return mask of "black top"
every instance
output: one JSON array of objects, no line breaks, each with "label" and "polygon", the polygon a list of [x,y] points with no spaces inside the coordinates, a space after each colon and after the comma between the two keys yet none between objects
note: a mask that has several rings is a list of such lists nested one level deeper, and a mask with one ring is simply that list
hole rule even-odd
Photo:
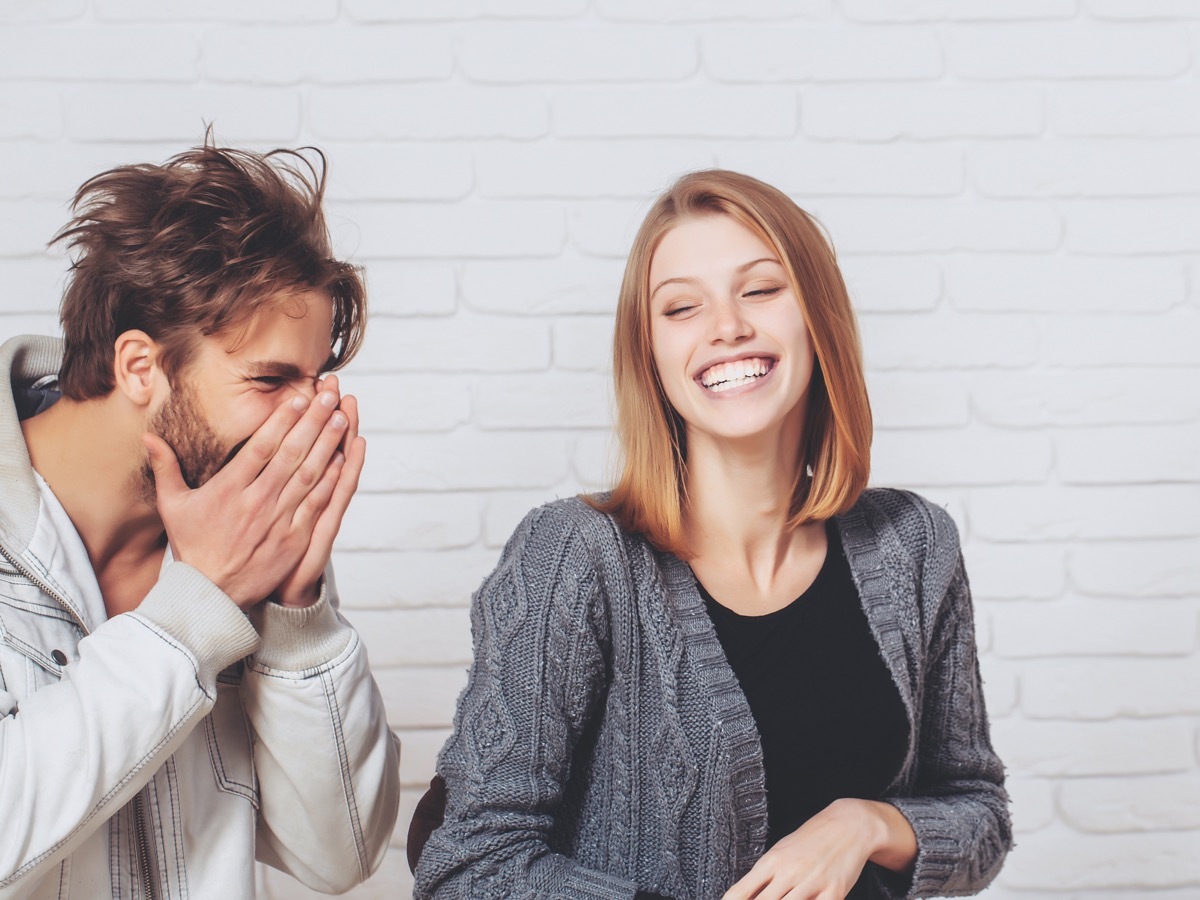
[{"label": "black top", "polygon": [[907,751],[908,721],[901,698],[870,629],[835,526],[829,526],[827,558],[812,585],[790,605],[763,616],[742,616],[721,605],[700,585],[700,590],[722,647],[751,708],[761,738],[768,805],[768,848],[839,797],[878,800],[900,770]]}]

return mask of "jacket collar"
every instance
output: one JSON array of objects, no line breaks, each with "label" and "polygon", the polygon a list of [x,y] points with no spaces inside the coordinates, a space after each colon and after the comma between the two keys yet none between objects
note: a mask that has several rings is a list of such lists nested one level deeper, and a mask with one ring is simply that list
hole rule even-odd
[{"label": "jacket collar", "polygon": [[0,542],[13,553],[23,554],[28,547],[35,530],[39,513],[40,498],[29,455],[20,425],[20,419],[14,392],[27,390],[35,381],[58,373],[62,359],[62,340],[50,337],[26,335],[12,338],[0,346],[0,488]]}]

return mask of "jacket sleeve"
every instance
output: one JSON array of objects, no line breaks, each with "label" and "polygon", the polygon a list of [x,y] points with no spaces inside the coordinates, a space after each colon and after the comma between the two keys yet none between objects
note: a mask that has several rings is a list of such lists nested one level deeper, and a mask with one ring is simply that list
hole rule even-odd
[{"label": "jacket sleeve", "polygon": [[977,656],[971,595],[953,523],[942,510],[936,509],[942,535],[948,535],[953,546],[941,548],[952,562],[952,573],[934,618],[923,682],[915,783],[907,796],[888,799],[906,817],[917,835],[918,853],[909,883],[889,874],[883,877],[893,896],[921,897],[975,894],[988,885],[998,872],[1012,842],[1003,765],[992,747]]},{"label": "jacket sleeve", "polygon": [[18,700],[12,693],[0,692],[0,897],[20,896],[52,866],[62,861],[134,796],[214,705],[217,673],[254,649],[259,638],[241,610],[203,575],[181,562],[170,565],[136,611],[110,618],[78,644],[78,659],[63,669],[61,678]]},{"label": "jacket sleeve", "polygon": [[497,567],[472,598],[474,656],[466,689],[459,698],[453,733],[441,753],[438,770],[448,784],[445,820],[426,843],[416,873],[415,898],[527,897],[539,898],[633,898],[638,888],[628,881],[584,867],[564,852],[563,806],[574,752],[605,690],[607,626],[597,574],[584,539],[566,507],[553,505],[531,512],[510,540]]},{"label": "jacket sleeve", "polygon": [[370,671],[362,639],[336,610],[337,600],[331,570],[327,572],[318,602],[305,609],[290,609],[264,602],[251,615],[263,638],[260,648],[248,661],[241,685],[243,704],[254,735],[254,762],[260,790],[260,815],[255,855],[263,862],[290,873],[312,889],[338,894],[367,878],[381,863],[395,824],[399,800],[399,742],[388,728],[384,704]]}]

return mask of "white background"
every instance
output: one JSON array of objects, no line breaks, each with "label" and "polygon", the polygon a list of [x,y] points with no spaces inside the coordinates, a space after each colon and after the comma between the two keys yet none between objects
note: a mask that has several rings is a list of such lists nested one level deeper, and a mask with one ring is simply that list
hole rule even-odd
[{"label": "white background", "polygon": [[[1019,843],[989,897],[1200,898],[1200,288],[1200,2],[1168,0],[212,0],[0,0],[0,335],[53,331],[65,260],[43,246],[67,217],[66,201],[83,178],[120,162],[157,161],[198,142],[208,121],[223,141],[260,148],[316,142],[332,160],[329,210],[339,250],[367,267],[373,315],[365,348],[345,379],[361,398],[370,447],[364,483],[341,536],[336,562],[346,611],[367,640],[393,725],[404,739],[405,800],[394,846],[380,874],[349,896],[394,898],[410,891],[402,843],[411,809],[431,773],[470,655],[467,602],[515,522],[534,503],[604,484],[610,460],[609,332],[623,256],[649,199],[685,170],[716,165],[747,171],[782,187],[829,226],[860,313],[877,424],[874,482],[914,487],[948,506],[964,534],[995,741],[1008,766]],[[262,878],[269,899],[311,896],[275,872]]]}]

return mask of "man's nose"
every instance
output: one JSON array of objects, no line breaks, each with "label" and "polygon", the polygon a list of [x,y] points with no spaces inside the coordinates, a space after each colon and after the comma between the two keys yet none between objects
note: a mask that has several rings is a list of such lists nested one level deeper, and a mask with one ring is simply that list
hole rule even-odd
[{"label": "man's nose", "polygon": [[292,389],[297,393],[305,397],[310,401],[314,399],[318,391],[318,385],[319,379],[313,379],[301,378],[291,382]]}]

